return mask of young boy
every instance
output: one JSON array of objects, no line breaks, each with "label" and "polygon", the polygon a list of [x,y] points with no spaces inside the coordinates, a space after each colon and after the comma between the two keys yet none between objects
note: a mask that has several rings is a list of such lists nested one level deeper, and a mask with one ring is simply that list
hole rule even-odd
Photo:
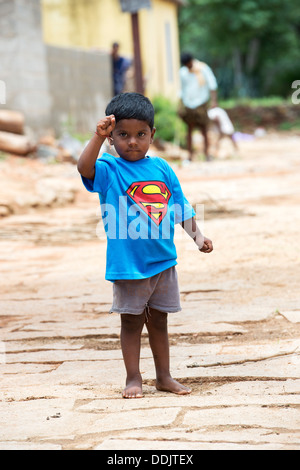
[{"label": "young boy", "polygon": [[[169,313],[181,311],[177,276],[175,268],[177,255],[173,239],[175,223],[180,223],[196,243],[201,252],[210,253],[213,249],[212,242],[202,235],[194,219],[195,213],[183,194],[177,177],[168,164],[161,158],[146,156],[155,133],[154,122],[154,109],[149,99],[137,93],[123,93],[113,98],[106,110],[106,117],[99,121],[95,134],[83,152],[78,162],[78,169],[87,190],[99,193],[103,219],[107,237],[107,254],[106,279],[113,282],[113,303],[111,312],[121,313],[121,345],[127,375],[126,386],[123,392],[123,398],[139,398],[143,397],[141,372],[139,368],[141,335],[145,323],[147,328],[156,370],[156,389],[182,395],[188,394],[192,391],[172,378],[170,372],[167,318]],[[114,146],[119,158],[106,154],[98,159],[99,152],[106,138]]]}]

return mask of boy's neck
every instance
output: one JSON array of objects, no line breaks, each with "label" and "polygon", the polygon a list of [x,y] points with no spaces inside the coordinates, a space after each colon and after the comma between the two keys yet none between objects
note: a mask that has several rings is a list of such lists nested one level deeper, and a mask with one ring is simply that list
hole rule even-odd
[{"label": "boy's neck", "polygon": [[148,156],[146,155],[143,157],[136,160],[131,160],[118,155],[118,158],[120,158],[125,161],[131,163],[136,163],[144,160],[148,158]]}]

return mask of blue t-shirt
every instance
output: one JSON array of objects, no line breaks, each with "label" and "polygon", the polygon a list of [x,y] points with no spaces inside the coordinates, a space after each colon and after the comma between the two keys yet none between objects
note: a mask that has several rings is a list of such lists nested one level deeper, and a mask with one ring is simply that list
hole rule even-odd
[{"label": "blue t-shirt", "polygon": [[116,158],[106,153],[95,163],[95,176],[93,181],[82,176],[83,183],[88,191],[99,193],[102,217],[107,238],[107,248],[106,279],[112,281],[123,279],[141,279],[153,276],[177,264],[177,255],[174,240],[174,225],[195,216],[195,212],[184,196],[178,179],[174,172],[167,162],[158,157],[146,157],[135,162],[130,162],[122,158]]}]

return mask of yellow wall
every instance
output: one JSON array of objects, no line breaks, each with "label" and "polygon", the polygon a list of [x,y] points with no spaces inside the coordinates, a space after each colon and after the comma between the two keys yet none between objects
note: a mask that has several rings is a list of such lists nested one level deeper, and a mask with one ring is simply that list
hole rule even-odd
[{"label": "yellow wall", "polygon": [[153,6],[152,10],[142,10],[140,16],[140,21],[141,37],[144,76],[146,77],[147,90],[150,96],[157,94],[163,94],[171,98],[177,99],[179,84],[179,45],[177,15],[177,8],[174,3],[160,0],[153,0]]},{"label": "yellow wall", "polygon": [[[121,46],[121,54],[133,58],[133,46],[130,14],[122,13],[119,0],[42,0],[42,10],[44,39],[47,44],[65,47],[81,47],[87,49],[98,49],[110,51],[113,42],[119,42]],[[146,93],[151,97],[160,94],[177,99],[179,85],[178,73],[179,65],[179,48],[177,18],[177,7],[174,2],[166,0],[152,0],[152,10],[140,10],[139,17],[143,71],[146,82]],[[171,54],[167,54],[167,49],[171,49]]]}]

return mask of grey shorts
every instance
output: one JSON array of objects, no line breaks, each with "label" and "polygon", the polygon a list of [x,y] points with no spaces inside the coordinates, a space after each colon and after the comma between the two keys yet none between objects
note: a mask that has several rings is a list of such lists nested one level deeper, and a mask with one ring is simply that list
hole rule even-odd
[{"label": "grey shorts", "polygon": [[181,311],[180,298],[177,273],[174,266],[150,278],[133,280],[118,280],[113,283],[113,304],[110,313],[130,314],[137,315],[143,314],[146,308],[151,308],[168,313],[173,313]]}]

